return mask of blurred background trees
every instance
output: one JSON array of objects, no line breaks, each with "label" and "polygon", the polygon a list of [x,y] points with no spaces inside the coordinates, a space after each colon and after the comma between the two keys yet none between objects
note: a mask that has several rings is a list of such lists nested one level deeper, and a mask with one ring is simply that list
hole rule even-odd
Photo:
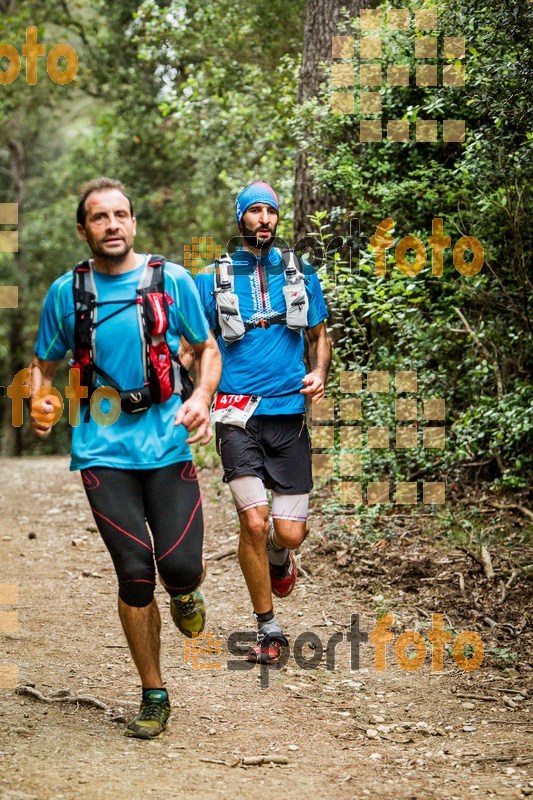
[{"label": "blurred background trees", "polygon": [[[244,0],[168,0],[17,2],[0,3],[0,41],[21,48],[27,25],[37,25],[45,49],[67,40],[79,53],[77,81],[60,87],[49,79],[41,58],[37,86],[26,85],[23,71],[13,84],[0,86],[0,202],[20,203],[20,252],[0,255],[3,284],[19,284],[20,308],[0,311],[0,361],[4,386],[31,357],[41,304],[49,283],[86,255],[75,231],[76,191],[81,182],[102,173],[118,177],[130,187],[139,223],[138,249],[158,251],[183,264],[184,246],[194,236],[210,236],[223,247],[234,232],[233,202],[237,191],[253,179],[271,181],[281,199],[282,217],[278,232],[288,241],[305,230],[323,239],[348,234],[349,219],[356,216],[367,238],[384,218],[395,219],[394,241],[412,233],[427,242],[433,218],[440,217],[453,245],[463,234],[479,238],[485,249],[485,266],[475,277],[460,276],[446,251],[443,277],[432,277],[430,260],[416,277],[405,277],[394,265],[394,248],[389,249],[387,276],[376,277],[369,240],[346,240],[360,266],[348,268],[346,246],[323,276],[336,345],[332,392],[340,369],[417,370],[423,395],[446,397],[448,441],[446,451],[371,452],[365,467],[369,477],[445,474],[459,482],[475,477],[513,488],[525,486],[531,466],[531,229],[532,139],[530,120],[532,75],[531,44],[533,5],[524,0],[491,4],[478,1],[392,4],[399,8],[437,7],[441,34],[466,37],[466,86],[458,88],[382,87],[383,119],[465,119],[466,143],[359,143],[359,116],[331,113],[331,35],[359,35],[359,10],[377,2],[336,3],[332,0],[273,1],[263,6]],[[41,444],[10,424],[10,402],[1,401],[2,455],[67,451],[68,427],[63,419],[50,439]],[[408,62],[414,75],[414,30],[384,34],[382,65]],[[383,399],[367,412],[376,424],[393,424],[393,401]]]}]

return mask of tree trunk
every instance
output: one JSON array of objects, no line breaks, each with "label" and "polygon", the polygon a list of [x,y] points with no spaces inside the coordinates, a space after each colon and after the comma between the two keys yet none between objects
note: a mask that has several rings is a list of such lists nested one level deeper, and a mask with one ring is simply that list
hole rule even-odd
[{"label": "tree trunk", "polygon": [[[20,250],[14,254],[15,266],[15,273],[18,278],[19,291],[18,296],[18,307],[9,312],[9,322],[8,341],[9,347],[8,360],[9,370],[7,383],[11,383],[13,376],[25,366],[24,337],[26,318],[24,307],[24,268],[23,261]],[[19,218],[18,230],[20,239],[22,230],[24,189],[24,149],[20,140],[10,139],[7,144],[11,162],[12,201],[18,204]],[[4,420],[3,443],[2,451],[6,455],[23,455],[23,427],[13,427],[11,423],[11,413],[6,413]]]},{"label": "tree trunk", "polygon": [[[337,0],[308,0],[306,14],[298,99],[299,104],[317,96],[327,77],[324,71],[320,66],[321,62],[331,62],[332,37],[339,34],[337,28],[340,7],[348,7],[352,16],[358,16],[360,9],[376,6],[378,0],[357,0],[351,3],[342,3]],[[305,234],[308,223],[307,217],[315,212],[328,206],[328,192],[314,183],[309,167],[305,146],[298,152],[295,175],[294,200],[294,238],[295,242]]]},{"label": "tree trunk", "polygon": [[[332,37],[336,34],[340,5],[339,0],[307,0],[302,57],[299,85],[298,99],[299,105],[318,95],[325,78],[324,72],[320,67],[320,62],[330,61]],[[320,197],[313,183],[308,166],[306,149],[302,148],[298,153],[296,167],[294,197],[294,236],[295,242],[304,235],[307,223],[307,216],[313,213],[324,204],[324,198]]]}]

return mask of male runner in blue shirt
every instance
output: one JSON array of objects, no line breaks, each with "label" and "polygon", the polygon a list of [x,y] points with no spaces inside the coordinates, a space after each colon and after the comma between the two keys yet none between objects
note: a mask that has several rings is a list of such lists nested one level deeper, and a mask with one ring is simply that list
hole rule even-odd
[{"label": "male runner in blue shirt", "polygon": [[[331,356],[331,347],[324,322],[328,315],[317,275],[311,267],[291,278],[281,253],[273,244],[279,217],[279,206],[275,192],[266,182],[254,182],[240,193],[236,203],[236,218],[242,245],[231,257],[229,281],[217,273],[222,267],[211,266],[197,275],[195,282],[211,328],[216,334],[223,361],[222,377],[215,403],[216,439],[224,470],[224,480],[230,487],[240,520],[239,561],[248,587],[258,625],[257,643],[247,653],[248,660],[272,663],[279,659],[282,645],[288,644],[274,615],[272,596],[285,597],[293,590],[297,575],[293,552],[306,537],[309,493],[312,485],[310,444],[305,415],[305,396],[316,402],[322,399]],[[312,370],[307,373],[304,364],[304,329],[307,333]],[[293,325],[288,310],[292,298],[296,298],[296,321]],[[269,511],[266,489],[272,490],[272,526],[269,522]]]},{"label": "male runner in blue shirt", "polygon": [[[71,470],[79,469],[97,526],[113,560],[119,583],[118,611],[133,659],[141,679],[143,695],[139,713],[124,732],[129,736],[146,739],[159,735],[165,728],[171,709],[160,670],[160,616],[154,593],[157,572],[171,598],[171,615],[183,635],[192,636],[205,628],[205,605],[198,588],[202,578],[203,519],[198,483],[188,444],[198,441],[205,445],[212,437],[208,408],[220,375],[220,355],[208,328],[194,283],[185,269],[169,262],[154,272],[156,260],[133,250],[136,223],[130,198],[119,181],[101,177],[82,187],[77,216],[79,237],[89,245],[93,258],[57,279],[50,288],[43,307],[32,372],[32,395],[40,388],[51,387],[56,368],[69,349],[76,353],[80,322],[74,308],[84,299],[72,285],[83,274],[84,288],[91,291],[86,306],[90,318],[91,350],[96,384],[87,388],[91,393],[106,385],[129,391],[129,414],[122,410],[114,424],[107,424],[94,406],[82,405],[77,423],[73,421]],[[146,378],[156,373],[161,383],[155,388],[162,392],[165,358],[177,353],[182,335],[191,346],[197,361],[197,385],[185,403],[168,383],[169,396],[164,402],[152,392]],[[47,396],[32,409],[32,428],[40,438],[50,433],[47,414],[53,412],[53,396]],[[159,286],[147,299],[154,313],[149,336],[142,318],[148,314],[139,287],[148,286],[157,273]],[[131,414],[148,387],[150,391],[146,410]],[[156,365],[147,363],[147,342],[153,350]]]}]

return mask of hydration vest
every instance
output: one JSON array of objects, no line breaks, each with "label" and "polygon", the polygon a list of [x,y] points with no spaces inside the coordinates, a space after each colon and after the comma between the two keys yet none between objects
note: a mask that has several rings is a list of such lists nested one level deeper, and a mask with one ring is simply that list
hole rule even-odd
[{"label": "hydration vest", "polygon": [[[80,370],[80,384],[89,388],[87,404],[96,388],[96,380],[100,377],[120,394],[122,411],[132,414],[147,410],[152,404],[165,402],[173,395],[180,395],[184,401],[191,395],[194,388],[187,371],[177,356],[171,352],[165,337],[168,326],[168,303],[164,287],[164,267],[166,259],[159,255],[150,255],[145,265],[136,292],[136,298],[122,301],[105,301],[99,302],[91,263],[87,260],[81,262],[73,268],[73,292],[75,316],[73,357],[70,362],[71,366]],[[121,387],[115,379],[98,366],[96,347],[96,328],[107,320],[133,305],[137,306],[143,357],[143,386],[130,389]],[[107,305],[117,305],[121,307],[99,319],[99,311]]]},{"label": "hydration vest", "polygon": [[309,303],[305,286],[306,280],[300,266],[300,261],[293,250],[283,250],[281,255],[285,266],[284,273],[286,284],[283,288],[286,307],[285,312],[253,322],[244,322],[239,307],[239,299],[234,290],[234,277],[231,258],[227,252],[215,261],[214,286],[214,294],[217,311],[217,318],[220,334],[227,345],[244,337],[245,333],[256,328],[268,328],[274,324],[281,324],[294,331],[298,332],[307,326]]}]

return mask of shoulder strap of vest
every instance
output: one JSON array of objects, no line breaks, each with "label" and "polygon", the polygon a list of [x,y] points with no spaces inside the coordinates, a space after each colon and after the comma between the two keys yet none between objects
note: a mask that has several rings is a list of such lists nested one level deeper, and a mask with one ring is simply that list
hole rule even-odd
[{"label": "shoulder strap of vest", "polygon": [[289,261],[291,254],[294,258],[294,265],[298,273],[305,279],[304,262],[301,256],[297,255],[295,251],[289,248],[284,250],[280,251],[280,254],[283,262],[284,268],[283,272],[286,278],[286,271],[289,265]]},{"label": "shoulder strap of vest", "polygon": [[149,255],[146,265],[137,290],[139,294],[143,295],[147,292],[159,292],[164,293],[164,267],[166,263],[166,258],[161,255]]},{"label": "shoulder strap of vest", "polygon": [[[219,262],[223,260],[231,261],[231,258],[228,253],[224,253],[220,258],[215,260],[214,281],[215,287],[214,285],[215,290],[220,288],[221,280]],[[294,253],[298,271],[305,277],[304,268],[304,263],[302,258]],[[228,279],[231,284],[232,291],[234,284],[234,274],[231,270],[228,274]],[[284,264],[283,274],[285,275],[287,265],[282,257]]]},{"label": "shoulder strap of vest", "polygon": [[[268,318],[258,320],[254,322],[244,322],[245,333],[258,328],[266,329],[274,325],[286,325],[286,313],[281,313]],[[228,253],[224,253],[220,258],[215,261],[214,282],[214,294],[216,298],[220,291],[222,282],[220,263],[222,260],[231,262],[231,258]],[[296,268],[303,281],[305,282],[303,260],[294,253],[296,264]],[[226,275],[232,291],[234,291],[234,275],[233,270],[228,271]],[[286,270],[288,265],[286,260],[283,257],[284,252],[289,253],[289,251],[280,251],[284,267],[283,274],[287,282]],[[220,335],[220,326],[218,325],[214,331],[215,336]]]},{"label": "shoulder strap of vest", "polygon": [[79,262],[78,262],[73,269],[74,272],[79,273],[85,273],[89,271],[90,269],[90,264],[89,260],[83,260]]},{"label": "shoulder strap of vest", "polygon": [[139,301],[137,306],[139,327],[143,357],[143,378],[145,385],[152,382],[153,371],[150,359],[150,345],[155,338],[151,329],[156,319],[158,331],[164,332],[168,324],[168,311],[164,291],[164,265],[166,261],[165,257],[160,255],[149,255],[142,273],[137,289],[137,294]]},{"label": "shoulder strap of vest", "polygon": [[[215,291],[221,288],[223,276],[229,282],[231,291],[234,291],[234,275],[232,267],[232,260],[229,253],[225,253],[215,260],[214,281],[214,287]],[[228,271],[228,264],[230,268]]]},{"label": "shoulder strap of vest", "polygon": [[295,254],[296,260],[300,271],[304,278],[305,280],[305,274],[304,270],[305,268],[304,261],[301,256],[299,256]]},{"label": "shoulder strap of vest", "polygon": [[80,295],[86,292],[86,278],[90,272],[90,264],[89,260],[84,260],[77,263],[73,269],[73,285],[74,301],[82,302],[83,300]]},{"label": "shoulder strap of vest", "polygon": [[76,345],[81,345],[87,347],[91,347],[91,327],[94,321],[96,296],[94,289],[94,284],[91,274],[91,269],[89,260],[83,260],[76,265],[73,269],[73,295],[75,315],[74,338]]},{"label": "shoulder strap of vest", "polygon": [[159,266],[164,266],[167,260],[164,256],[156,254],[151,254],[148,260],[147,265],[152,267]]},{"label": "shoulder strap of vest", "polygon": [[72,283],[74,310],[74,344],[71,365],[77,367],[80,372],[80,383],[89,388],[89,398],[83,401],[86,405],[85,421],[88,421],[89,401],[94,385],[94,370],[95,348],[94,325],[97,313],[96,300],[96,290],[89,260],[82,260],[73,269],[73,285]]}]

